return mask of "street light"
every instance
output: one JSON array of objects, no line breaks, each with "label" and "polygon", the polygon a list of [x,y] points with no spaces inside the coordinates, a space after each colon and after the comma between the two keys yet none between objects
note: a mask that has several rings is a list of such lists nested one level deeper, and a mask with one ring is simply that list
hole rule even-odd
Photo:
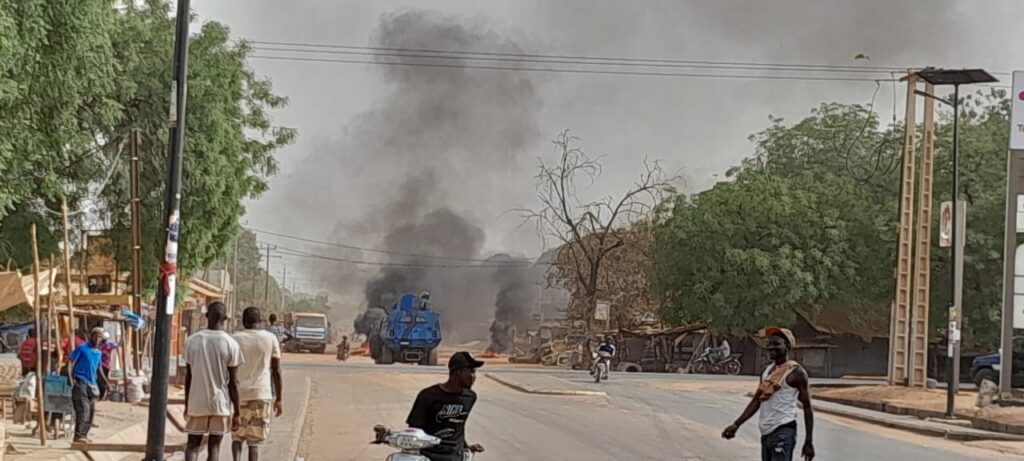
[{"label": "street light", "polygon": [[[954,109],[951,163],[952,185],[951,189],[952,209],[952,224],[951,234],[953,243],[950,248],[951,274],[950,297],[950,312],[954,308],[960,309],[958,317],[962,317],[962,306],[955,306],[957,284],[956,269],[957,265],[956,254],[958,243],[957,229],[958,189],[958,154],[959,94],[959,86],[965,84],[988,83],[997,82],[997,79],[983,69],[967,69],[953,70],[928,68],[915,73],[924,81],[934,86],[953,85],[954,89],[952,101],[946,100],[927,93],[914,92],[934,99],[949,105]],[[954,375],[955,366],[953,354],[949,354],[947,372],[947,404],[945,416],[949,418],[954,418],[954,387],[959,377]],[[949,334],[948,342],[953,345],[953,337]]]}]

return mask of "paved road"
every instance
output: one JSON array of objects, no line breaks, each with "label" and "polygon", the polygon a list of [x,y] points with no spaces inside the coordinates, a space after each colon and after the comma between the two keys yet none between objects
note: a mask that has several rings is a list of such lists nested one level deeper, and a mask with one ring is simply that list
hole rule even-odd
[{"label": "paved road", "polygon": [[[483,444],[489,450],[478,459],[555,461],[576,460],[736,460],[757,458],[759,440],[755,424],[747,424],[733,442],[720,439],[721,429],[736,417],[748,400],[743,396],[749,382],[676,376],[618,374],[600,387],[610,395],[606,398],[526,395],[481,377],[476,388],[481,398],[466,430],[470,441]],[[373,424],[400,426],[418,389],[444,379],[443,369],[400,365],[381,367],[359,364],[338,364],[312,359],[307,363],[289,363],[289,372],[310,375],[314,387],[299,454],[309,461],[382,461],[389,452],[386,447],[368,445]],[[1022,459],[975,446],[901,432],[820,415],[817,423],[816,442],[820,460],[906,461],[923,459],[941,461]],[[555,372],[557,376],[585,387],[594,387],[583,373]],[[492,369],[497,373],[539,373],[535,371]]]}]

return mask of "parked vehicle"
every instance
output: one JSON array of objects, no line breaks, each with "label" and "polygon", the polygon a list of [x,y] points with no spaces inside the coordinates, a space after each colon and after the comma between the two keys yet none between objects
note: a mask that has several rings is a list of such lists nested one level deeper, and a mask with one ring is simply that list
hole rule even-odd
[{"label": "parked vehicle", "polygon": [[692,372],[700,374],[720,374],[737,375],[741,372],[742,364],[740,359],[743,354],[737,353],[731,354],[724,359],[716,360],[712,358],[710,349],[706,349],[694,362],[692,368]]},{"label": "parked vehicle", "polygon": [[[1000,374],[1002,370],[1001,363],[1001,354],[998,352],[975,357],[973,361],[970,375],[974,383],[980,387],[983,380],[988,380],[998,384],[1000,379]],[[1015,337],[1013,343],[1014,358],[1013,363],[1011,381],[1013,387],[1020,387],[1024,386],[1024,337]]]},{"label": "parked vehicle", "polygon": [[325,314],[315,313],[295,313],[291,315],[292,325],[291,330],[291,337],[286,344],[290,351],[299,352],[304,350],[318,353],[324,353],[329,340],[329,323]]}]

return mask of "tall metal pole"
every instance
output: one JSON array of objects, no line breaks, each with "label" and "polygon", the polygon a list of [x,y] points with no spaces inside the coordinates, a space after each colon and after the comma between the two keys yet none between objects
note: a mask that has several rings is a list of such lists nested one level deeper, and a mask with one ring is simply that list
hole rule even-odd
[{"label": "tall metal pole", "polygon": [[[141,205],[139,177],[139,130],[133,130],[131,135],[130,152],[130,184],[131,202],[130,206],[131,212],[131,236],[132,254],[131,283],[132,289],[131,308],[133,313],[141,316],[141,270]],[[132,352],[133,366],[135,370],[142,370],[141,350],[141,334],[131,334],[130,348]]]},{"label": "tall metal pole", "polygon": [[[952,222],[951,235],[953,244],[950,248],[951,263],[950,268],[950,311],[959,310],[961,306],[956,306],[957,273],[956,269],[957,265],[958,219],[958,143],[959,101],[958,97],[959,89],[959,84],[955,84],[952,103],[954,108],[952,150],[951,158],[952,186],[951,200],[952,204]],[[953,375],[955,354],[950,353],[948,358],[947,373],[947,401],[945,417],[950,418],[954,417],[955,392],[954,383],[959,377]],[[950,333],[947,341],[953,343],[954,339]]]},{"label": "tall metal pole", "polygon": [[187,71],[190,0],[178,0],[176,22],[175,44],[173,62],[168,159],[168,175],[164,208],[167,228],[164,258],[160,264],[155,329],[153,344],[153,369],[145,461],[162,461],[164,456],[168,385],[171,324],[175,306],[175,290],[179,231],[180,195],[182,171],[182,158],[185,140],[186,121]]}]

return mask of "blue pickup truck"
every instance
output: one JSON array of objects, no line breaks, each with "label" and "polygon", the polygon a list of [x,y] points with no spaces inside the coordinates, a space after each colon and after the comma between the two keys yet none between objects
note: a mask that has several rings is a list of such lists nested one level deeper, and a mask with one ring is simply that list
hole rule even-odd
[{"label": "blue pickup truck", "polygon": [[[979,387],[984,380],[988,380],[998,384],[1002,370],[1001,363],[1001,354],[998,352],[975,357],[972,363],[971,372],[972,381]],[[1019,387],[1024,386],[1024,337],[1015,337],[1013,343],[1014,358],[1013,362],[1011,381],[1013,387]]]}]

